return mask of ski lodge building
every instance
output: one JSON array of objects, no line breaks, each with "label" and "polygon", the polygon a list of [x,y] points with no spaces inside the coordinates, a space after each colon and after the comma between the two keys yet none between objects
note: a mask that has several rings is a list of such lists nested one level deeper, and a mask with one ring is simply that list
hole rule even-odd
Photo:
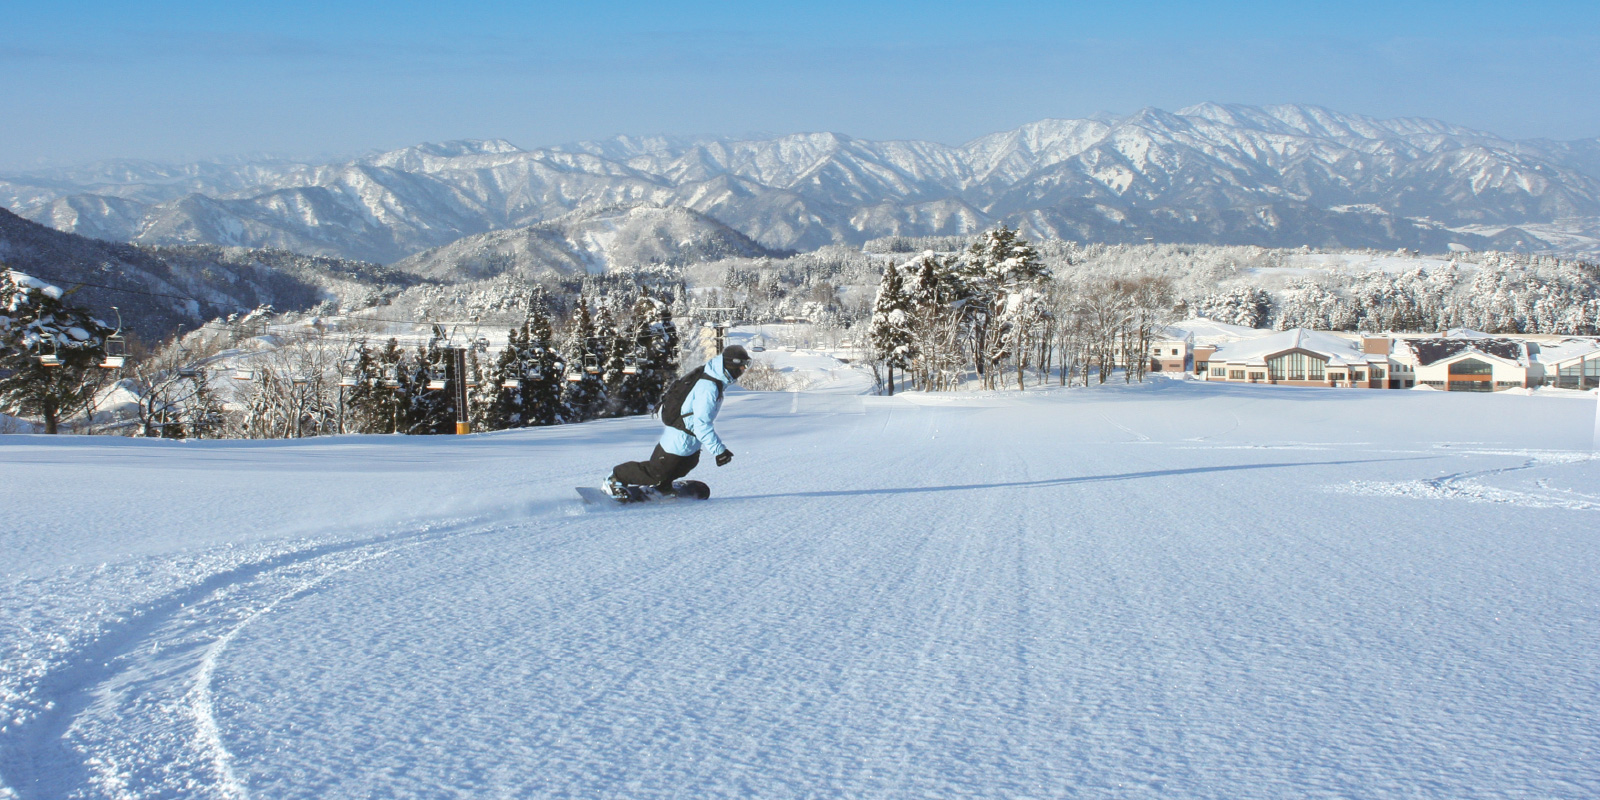
[{"label": "ski lodge building", "polygon": [[1332,333],[1295,329],[1251,339],[1194,348],[1195,373],[1205,380],[1324,387],[1409,389],[1421,385],[1444,391],[1486,392],[1551,385],[1567,388],[1593,388],[1600,385],[1600,340],[1572,338],[1545,345],[1524,339],[1495,337],[1471,331],[1453,331],[1441,336],[1376,336],[1348,337]]},{"label": "ski lodge building", "polygon": [[1277,332],[1257,331],[1200,320],[1190,320],[1165,330],[1150,348],[1150,371],[1171,373],[1191,369],[1197,377],[1210,381],[1338,388],[1407,389],[1424,386],[1439,390],[1488,392],[1545,386],[1583,390],[1600,388],[1600,338],[1545,335],[1497,336],[1460,328],[1434,335],[1414,334],[1357,335],[1297,329]]},{"label": "ski lodge building", "polygon": [[1538,357],[1544,368],[1544,385],[1570,389],[1591,389],[1600,388],[1600,340],[1572,337],[1538,344]]},{"label": "ski lodge building", "polygon": [[1391,357],[1392,341],[1386,338],[1366,338],[1356,341],[1326,332],[1294,329],[1257,338],[1197,348],[1194,356],[1196,373],[1206,380],[1281,385],[1362,388],[1389,388],[1390,381],[1405,380],[1398,372],[1398,362]]}]

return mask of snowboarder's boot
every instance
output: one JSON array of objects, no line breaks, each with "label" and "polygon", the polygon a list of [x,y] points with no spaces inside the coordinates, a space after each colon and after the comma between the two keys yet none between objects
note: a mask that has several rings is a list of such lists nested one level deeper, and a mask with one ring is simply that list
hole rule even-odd
[{"label": "snowboarder's boot", "polygon": [[636,498],[630,492],[628,486],[618,481],[613,477],[609,476],[602,484],[601,489],[613,498],[622,502],[628,502]]}]

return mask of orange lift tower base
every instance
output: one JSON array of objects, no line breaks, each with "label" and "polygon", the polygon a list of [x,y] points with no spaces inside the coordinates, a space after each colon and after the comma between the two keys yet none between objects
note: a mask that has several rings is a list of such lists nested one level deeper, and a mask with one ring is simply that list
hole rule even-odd
[{"label": "orange lift tower base", "polygon": [[471,428],[468,403],[468,384],[466,368],[466,348],[462,347],[450,348],[453,384],[455,405],[457,413],[456,434],[462,435],[471,433]]}]

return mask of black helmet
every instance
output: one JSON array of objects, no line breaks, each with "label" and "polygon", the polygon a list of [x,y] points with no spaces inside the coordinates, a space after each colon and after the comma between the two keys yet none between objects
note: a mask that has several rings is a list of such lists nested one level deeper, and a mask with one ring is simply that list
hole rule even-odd
[{"label": "black helmet", "polygon": [[729,376],[734,380],[738,380],[750,362],[750,356],[744,347],[737,345],[729,345],[722,350],[723,365]]}]

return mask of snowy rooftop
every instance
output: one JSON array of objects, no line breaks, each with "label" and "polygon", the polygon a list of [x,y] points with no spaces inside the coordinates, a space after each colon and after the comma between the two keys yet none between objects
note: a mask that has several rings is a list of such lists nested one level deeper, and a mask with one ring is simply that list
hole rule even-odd
[{"label": "snowy rooftop", "polygon": [[1201,317],[1197,317],[1184,320],[1167,328],[1168,334],[1179,339],[1192,337],[1192,343],[1198,345],[1213,345],[1257,338],[1271,332],[1242,326],[1228,324]]},{"label": "snowy rooftop", "polygon": [[1550,364],[1566,361],[1576,358],[1591,356],[1600,352],[1600,338],[1571,337],[1549,342],[1542,342],[1538,345],[1535,359],[1541,363]]},{"label": "snowy rooftop", "polygon": [[1473,352],[1526,365],[1528,361],[1528,348],[1525,342],[1500,338],[1479,337],[1475,338],[1424,338],[1404,340],[1404,344],[1414,353],[1419,365],[1428,366],[1464,353]]},{"label": "snowy rooftop", "polygon": [[1364,354],[1358,342],[1334,334],[1304,329],[1294,329],[1278,333],[1221,345],[1211,358],[1212,362],[1246,363],[1261,364],[1267,357],[1292,350],[1305,350],[1325,356],[1332,365],[1365,363],[1384,360],[1385,356]]}]

